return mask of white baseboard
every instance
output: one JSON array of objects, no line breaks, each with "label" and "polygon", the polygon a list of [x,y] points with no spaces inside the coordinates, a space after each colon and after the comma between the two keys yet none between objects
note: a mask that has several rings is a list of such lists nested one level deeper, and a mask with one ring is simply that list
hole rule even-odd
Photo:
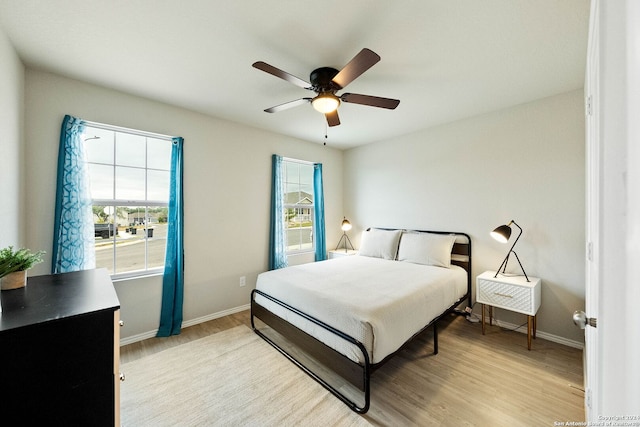
[{"label": "white baseboard", "polygon": [[[536,333],[536,337],[537,337],[564,345],[574,348],[584,350],[584,344],[583,342],[571,340],[566,338],[551,334],[543,331],[537,330]],[[515,330],[526,335],[527,331],[526,324],[522,327],[518,328],[520,325],[498,320],[493,318],[493,323],[503,328],[508,329]]]},{"label": "white baseboard", "polygon": [[219,312],[211,314],[187,321],[183,321],[182,327],[187,327],[202,323],[236,313],[250,309],[250,304],[245,304],[245,305],[226,310]]},{"label": "white baseboard", "polygon": [[[183,321],[182,326],[183,328],[195,325],[219,318],[239,312],[250,309],[250,303],[245,305],[222,311],[186,321]],[[120,339],[120,347],[147,339],[156,337],[158,329],[154,330]]]}]

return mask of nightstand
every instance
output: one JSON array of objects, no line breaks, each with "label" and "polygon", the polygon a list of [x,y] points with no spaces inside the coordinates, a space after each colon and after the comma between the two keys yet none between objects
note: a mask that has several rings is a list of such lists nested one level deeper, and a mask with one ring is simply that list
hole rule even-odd
[{"label": "nightstand", "polygon": [[528,349],[531,350],[531,339],[536,337],[537,322],[536,315],[541,303],[541,278],[529,277],[529,283],[524,276],[506,276],[501,274],[496,275],[496,271],[487,271],[476,277],[476,301],[482,304],[482,333],[485,334],[485,305],[489,306],[489,321],[491,326],[493,317],[493,306],[527,315],[527,339]]},{"label": "nightstand", "polygon": [[328,258],[331,259],[347,256],[351,256],[357,254],[357,250],[350,250],[339,249],[335,250],[330,250],[328,253]]}]

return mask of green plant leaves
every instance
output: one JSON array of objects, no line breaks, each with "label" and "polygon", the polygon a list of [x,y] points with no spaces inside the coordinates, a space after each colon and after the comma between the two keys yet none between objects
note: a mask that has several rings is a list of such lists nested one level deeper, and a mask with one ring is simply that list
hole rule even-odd
[{"label": "green plant leaves", "polygon": [[21,271],[29,269],[34,265],[43,261],[44,251],[32,252],[28,249],[22,248],[14,252],[13,245],[0,250],[0,278],[15,271]]}]

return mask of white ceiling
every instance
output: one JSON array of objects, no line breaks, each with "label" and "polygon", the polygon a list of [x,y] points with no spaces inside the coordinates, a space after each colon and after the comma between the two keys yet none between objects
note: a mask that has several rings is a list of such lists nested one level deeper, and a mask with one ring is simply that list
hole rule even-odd
[{"label": "white ceiling", "polygon": [[328,146],[347,148],[386,139],[467,117],[583,87],[589,12],[589,0],[322,0],[179,0],[0,0],[0,24],[26,65],[286,135],[320,143],[324,142],[325,118],[308,104],[270,115],[263,109],[313,94],[250,66],[259,59],[307,81],[312,70],[325,65],[340,69],[364,47],[374,50],[383,59],[347,87],[348,92],[401,99],[396,111],[344,103],[339,110],[342,125],[328,129]]}]

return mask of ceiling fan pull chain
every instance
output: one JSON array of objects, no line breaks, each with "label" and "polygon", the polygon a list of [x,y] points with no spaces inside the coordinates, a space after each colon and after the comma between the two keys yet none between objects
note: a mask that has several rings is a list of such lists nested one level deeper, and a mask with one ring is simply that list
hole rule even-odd
[{"label": "ceiling fan pull chain", "polygon": [[326,121],[325,123],[325,137],[324,135],[325,140],[323,145],[326,146],[326,144],[328,137],[327,135],[328,131],[328,127]]}]

